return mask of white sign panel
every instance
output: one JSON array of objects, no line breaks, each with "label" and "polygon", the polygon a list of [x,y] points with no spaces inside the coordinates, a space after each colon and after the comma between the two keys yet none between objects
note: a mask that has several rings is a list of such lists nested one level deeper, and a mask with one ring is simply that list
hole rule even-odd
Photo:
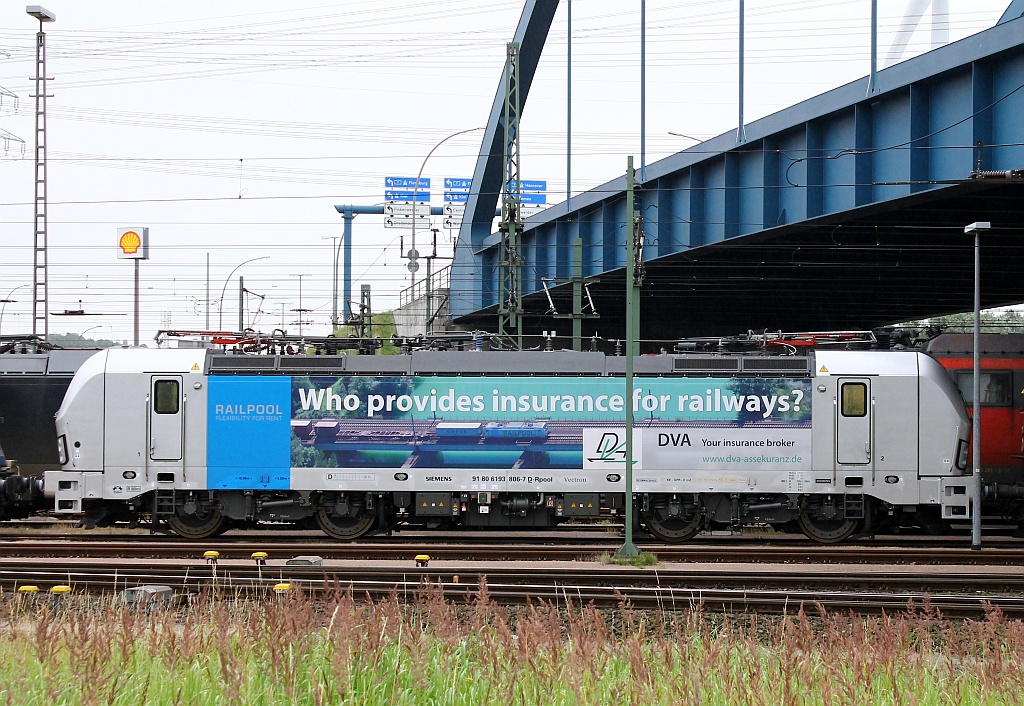
[{"label": "white sign panel", "polygon": [[129,259],[144,260],[149,259],[149,227],[130,227],[128,228],[118,228],[117,235],[118,259]]},{"label": "white sign panel", "polygon": [[[665,427],[634,429],[634,469],[652,471],[680,471],[690,482],[706,484],[711,479],[704,471],[739,471],[745,474],[752,471],[802,471],[811,469],[811,432],[809,428],[749,427],[693,427],[682,425],[670,425]],[[625,470],[624,428],[584,428],[583,468],[587,470]]]},{"label": "white sign panel", "polygon": [[[403,216],[387,217],[386,215],[384,225],[388,228],[407,228],[411,229],[413,226],[414,219],[408,216]],[[416,222],[416,227],[425,230],[430,228],[430,221],[417,217]]]},{"label": "white sign panel", "polygon": [[644,465],[645,470],[672,470],[683,469],[729,471],[784,471],[811,470],[811,430],[806,428],[667,427],[663,429],[643,429]]},{"label": "white sign panel", "polygon": [[415,215],[419,218],[429,218],[430,214],[430,206],[425,204],[399,203],[389,203],[384,205],[384,216],[405,216],[412,217],[415,208]]}]

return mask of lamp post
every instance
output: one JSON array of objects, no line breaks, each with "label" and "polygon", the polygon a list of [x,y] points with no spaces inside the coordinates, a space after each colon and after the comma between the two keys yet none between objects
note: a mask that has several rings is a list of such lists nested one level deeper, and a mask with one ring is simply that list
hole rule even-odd
[{"label": "lamp post", "polygon": [[225,280],[219,300],[219,310],[218,329],[222,331],[223,325],[223,306],[226,287],[232,276],[236,271],[244,265],[258,260],[269,259],[269,256],[261,256],[244,261],[235,267],[229,274]]},{"label": "lamp post", "polygon": [[972,397],[973,401],[972,442],[972,550],[981,550],[981,465],[980,368],[980,234],[991,229],[991,222],[975,222],[965,227],[964,233],[974,235],[974,315],[973,338],[973,376]]},{"label": "lamp post", "polygon": [[16,291],[23,288],[31,286],[30,284],[24,284],[13,287],[2,300],[2,305],[0,305],[0,332],[2,332],[2,322],[7,303],[16,303],[17,300],[10,299],[11,295]]},{"label": "lamp post", "polygon": [[339,264],[340,250],[341,246],[344,241],[344,237],[332,236],[322,236],[321,239],[325,240],[329,239],[334,241],[333,250],[333,278],[332,301],[332,334],[339,325],[338,316],[338,284]]},{"label": "lamp post", "polygon": [[104,327],[102,326],[104,325],[97,325],[88,328],[80,334],[79,334],[82,338],[84,340],[87,333],[93,330]]},{"label": "lamp post", "polygon": [[48,337],[48,249],[47,242],[48,234],[47,167],[46,111],[47,85],[46,56],[46,37],[42,24],[55,21],[56,17],[54,13],[39,5],[28,5],[25,12],[39,21],[39,29],[36,35],[35,76],[35,155],[33,247],[33,284],[32,333],[36,335],[41,322],[43,341]]}]

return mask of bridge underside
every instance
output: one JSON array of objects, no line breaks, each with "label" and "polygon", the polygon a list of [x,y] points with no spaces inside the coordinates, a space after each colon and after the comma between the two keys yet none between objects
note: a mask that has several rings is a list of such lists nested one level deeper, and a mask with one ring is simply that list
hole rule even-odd
[{"label": "bridge underside", "polygon": [[[994,228],[982,236],[982,306],[991,307],[1024,302],[1024,136],[1024,20],[1020,5],[993,28],[879,72],[874,84],[866,77],[747,125],[743,142],[732,131],[655,163],[638,175],[637,208],[644,219],[646,276],[641,297],[641,338],[666,341],[687,336],[738,334],[751,330],[817,330],[862,329],[973,309],[974,238],[963,234],[966,224],[989,221]],[[565,283],[573,274],[576,243],[582,253],[579,263],[599,317],[584,319],[583,334],[617,339],[624,335],[626,231],[625,178],[620,177],[527,220],[520,261],[525,334],[571,333],[571,322],[554,316],[544,287],[549,287],[557,315],[572,314],[571,292]],[[473,180],[480,190],[471,196],[451,272],[450,311],[459,326],[495,331],[502,276],[500,237],[489,231],[498,188],[484,177],[500,154],[487,140]]]},{"label": "bridge underside", "polygon": [[[976,182],[954,185],[844,214],[841,219],[828,218],[767,230],[741,238],[648,261],[642,296],[641,338],[668,341],[684,337],[744,333],[749,330],[858,330],[973,309],[974,265],[974,237],[964,234],[964,226],[977,221],[991,221],[999,227],[982,235],[981,263],[982,305],[987,308],[1023,302],[1024,293],[1024,182]],[[589,288],[600,318],[584,320],[583,334],[618,339],[624,330],[624,277],[622,268],[604,273]],[[572,331],[569,321],[552,319],[547,297],[541,292],[525,297],[525,332],[535,334],[554,329],[562,337]],[[551,291],[557,313],[571,313],[571,292],[563,285]],[[493,310],[462,319],[469,327],[492,329]]]}]

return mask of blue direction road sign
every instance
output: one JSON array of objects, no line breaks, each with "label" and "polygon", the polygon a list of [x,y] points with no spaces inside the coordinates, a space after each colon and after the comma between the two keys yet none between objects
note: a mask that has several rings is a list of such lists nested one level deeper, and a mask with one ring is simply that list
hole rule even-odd
[{"label": "blue direction road sign", "polygon": [[467,190],[471,189],[472,180],[465,178],[445,178],[444,183],[445,189],[452,189]]},{"label": "blue direction road sign", "polygon": [[385,190],[385,201],[414,201],[414,195],[417,202],[429,202],[431,197],[430,192],[420,191],[416,192],[412,191]]},{"label": "blue direction road sign", "polygon": [[521,203],[527,205],[546,205],[546,194],[525,192],[521,192]]},{"label": "blue direction road sign", "polygon": [[[522,180],[520,190],[528,192],[542,192],[547,190],[546,181],[528,180]],[[509,183],[511,188],[515,188],[515,181],[511,179]]]},{"label": "blue direction road sign", "polygon": [[469,192],[456,192],[444,191],[444,201],[447,203],[466,203],[468,200]]},{"label": "blue direction road sign", "polygon": [[[384,181],[386,189],[416,189],[417,179],[413,177],[386,177]],[[420,177],[418,189],[430,189],[430,179]]]}]

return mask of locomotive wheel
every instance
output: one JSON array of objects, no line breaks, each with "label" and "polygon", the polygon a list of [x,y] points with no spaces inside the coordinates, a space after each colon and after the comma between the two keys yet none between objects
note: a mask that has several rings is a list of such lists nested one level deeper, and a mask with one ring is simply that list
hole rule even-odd
[{"label": "locomotive wheel", "polygon": [[644,523],[648,531],[656,538],[666,543],[682,543],[692,538],[701,530],[704,517],[699,507],[694,509],[692,513],[686,517],[666,517],[660,518],[656,509],[652,510],[651,514],[644,516]]},{"label": "locomotive wheel", "polygon": [[353,540],[367,533],[374,525],[375,517],[365,512],[356,517],[336,515],[325,509],[319,509],[315,516],[317,524],[322,531],[333,538],[344,540]]},{"label": "locomotive wheel", "polygon": [[220,534],[228,528],[227,519],[216,508],[209,508],[195,514],[180,515],[176,514],[167,519],[168,526],[176,534],[187,539],[205,539]]},{"label": "locomotive wheel", "polygon": [[826,519],[818,517],[812,517],[805,508],[797,518],[798,525],[803,533],[812,540],[823,544],[831,544],[840,542],[851,536],[859,526],[859,520],[846,518],[842,519]]}]

